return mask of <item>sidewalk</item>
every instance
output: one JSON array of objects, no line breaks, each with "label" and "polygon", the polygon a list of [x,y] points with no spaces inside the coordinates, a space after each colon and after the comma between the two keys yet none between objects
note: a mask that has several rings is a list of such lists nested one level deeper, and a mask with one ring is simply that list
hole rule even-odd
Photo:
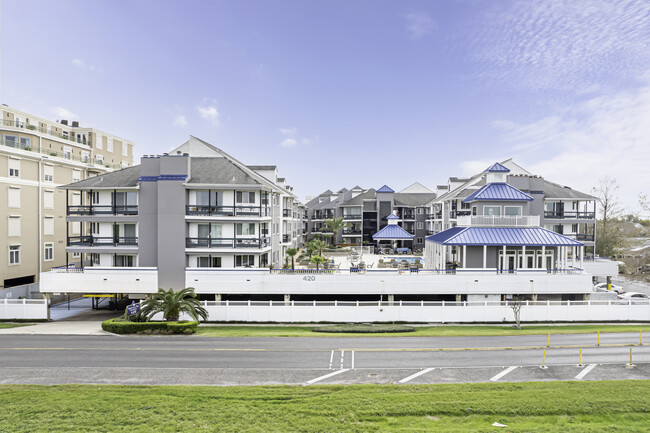
[{"label": "sidewalk", "polygon": [[94,321],[66,321],[39,323],[32,325],[12,328],[0,329],[0,335],[115,335],[101,330],[101,321]]}]

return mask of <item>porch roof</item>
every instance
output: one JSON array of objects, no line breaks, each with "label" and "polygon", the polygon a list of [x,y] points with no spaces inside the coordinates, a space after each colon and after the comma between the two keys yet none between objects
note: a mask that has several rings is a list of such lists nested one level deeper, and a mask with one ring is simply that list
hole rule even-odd
[{"label": "porch roof", "polygon": [[477,201],[534,201],[533,197],[506,183],[489,183],[476,191],[463,200],[463,203],[467,203]]},{"label": "porch roof", "polygon": [[372,236],[374,240],[411,240],[415,237],[409,233],[401,227],[395,224],[389,224],[376,233]]},{"label": "porch roof", "polygon": [[539,227],[528,228],[476,227],[455,227],[426,238],[427,241],[444,245],[511,246],[583,246],[583,243],[546,229]]}]

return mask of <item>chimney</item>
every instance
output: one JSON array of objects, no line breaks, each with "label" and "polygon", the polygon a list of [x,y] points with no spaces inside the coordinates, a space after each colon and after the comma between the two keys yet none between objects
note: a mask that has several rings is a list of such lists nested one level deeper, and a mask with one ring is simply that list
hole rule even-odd
[{"label": "chimney", "polygon": [[72,121],[72,127],[79,127],[79,122],[77,121]]},{"label": "chimney", "polygon": [[63,125],[68,125],[68,120],[63,119],[59,122]]}]

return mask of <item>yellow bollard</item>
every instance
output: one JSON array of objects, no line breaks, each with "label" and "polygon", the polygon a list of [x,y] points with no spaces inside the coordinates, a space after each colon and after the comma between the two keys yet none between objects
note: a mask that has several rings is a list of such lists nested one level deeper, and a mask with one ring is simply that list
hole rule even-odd
[{"label": "yellow bollard", "polygon": [[543,350],[543,354],[542,365],[541,364],[540,368],[545,369],[549,368],[546,366],[545,365],[545,350]]},{"label": "yellow bollard", "polygon": [[579,352],[579,362],[578,366],[582,367],[583,366],[582,361],[582,350],[580,347]]},{"label": "yellow bollard", "polygon": [[549,331],[548,336],[547,347],[550,347],[550,335],[551,335]]},{"label": "yellow bollard", "polygon": [[630,353],[630,357],[629,364],[626,364],[631,367],[633,366],[632,359],[632,348],[629,349]]},{"label": "yellow bollard", "polygon": [[597,331],[597,346],[600,346],[600,331]]}]

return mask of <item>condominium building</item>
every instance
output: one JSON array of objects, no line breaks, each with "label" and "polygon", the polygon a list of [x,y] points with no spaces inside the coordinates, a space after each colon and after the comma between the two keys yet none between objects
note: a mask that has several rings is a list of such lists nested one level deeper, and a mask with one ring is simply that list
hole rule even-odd
[{"label": "condominium building", "polygon": [[[221,150],[192,136],[184,144],[161,156],[144,156],[139,165],[77,182],[61,187],[69,199],[75,193],[82,198],[78,204],[68,206],[67,225],[81,224],[81,232],[76,234],[69,233],[67,241],[68,264],[75,255],[80,258],[71,270],[96,269],[109,274],[133,268],[135,278],[126,277],[118,286],[107,288],[107,292],[132,293],[145,283],[156,281],[156,287],[176,288],[194,284],[186,281],[186,269],[230,269],[282,267],[288,248],[301,246],[303,241],[302,220],[304,212],[292,189],[283,178],[277,178],[277,167],[268,165],[248,166]],[[48,292],[48,284],[42,284],[41,290]],[[94,291],[90,283],[86,289]]]},{"label": "condominium building", "polygon": [[[0,226],[0,289],[38,281],[39,273],[66,263],[66,204],[78,204],[81,195],[70,195],[66,200],[66,194],[58,186],[86,179],[132,165],[133,142],[94,128],[83,127],[76,121],[69,122],[65,120],[52,121],[2,105],[0,109],[2,120],[0,127],[0,218],[3,222]],[[80,234],[80,225],[71,223],[68,227],[70,234]]]}]

